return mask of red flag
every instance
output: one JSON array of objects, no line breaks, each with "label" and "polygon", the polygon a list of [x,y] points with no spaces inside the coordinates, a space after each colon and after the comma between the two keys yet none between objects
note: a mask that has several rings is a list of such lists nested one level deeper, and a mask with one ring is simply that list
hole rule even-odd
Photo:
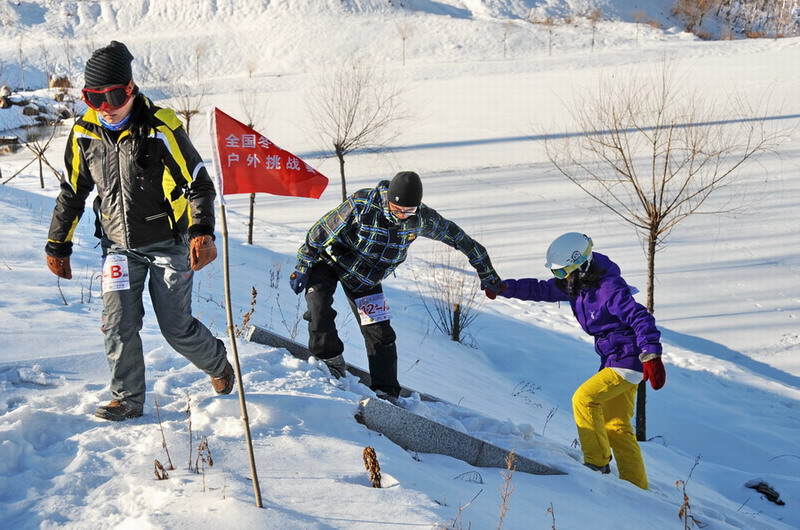
[{"label": "red flag", "polygon": [[223,195],[261,192],[277,195],[319,198],[327,186],[328,179],[293,154],[280,148],[258,132],[236,120],[215,107],[211,113],[210,123],[217,178],[217,186],[224,204]]}]

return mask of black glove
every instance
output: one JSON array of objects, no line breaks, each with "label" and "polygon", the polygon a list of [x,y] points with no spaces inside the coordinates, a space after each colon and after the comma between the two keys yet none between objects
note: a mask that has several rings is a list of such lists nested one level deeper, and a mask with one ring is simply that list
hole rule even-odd
[{"label": "black glove", "polygon": [[289,276],[289,281],[291,289],[297,294],[299,294],[305,289],[306,285],[307,277],[307,273],[301,272],[296,270]]},{"label": "black glove", "polygon": [[505,286],[501,279],[494,277],[496,278],[489,278],[482,280],[480,287],[484,292],[489,299],[494,300],[499,293],[505,291]]}]

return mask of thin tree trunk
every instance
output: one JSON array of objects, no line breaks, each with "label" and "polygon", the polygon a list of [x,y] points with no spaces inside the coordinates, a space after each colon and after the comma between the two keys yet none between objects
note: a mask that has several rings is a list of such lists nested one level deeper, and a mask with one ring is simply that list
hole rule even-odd
[{"label": "thin tree trunk", "polygon": [[637,391],[636,408],[636,423],[635,427],[636,435],[636,439],[641,442],[647,440],[646,427],[646,382],[643,381],[639,383]]},{"label": "thin tree trunk", "polygon": [[460,336],[461,311],[460,304],[454,304],[453,309],[453,323],[451,336],[451,340],[459,342]]},{"label": "thin tree trunk", "polygon": [[341,182],[342,202],[343,201],[347,200],[347,193],[346,186],[345,171],[344,167],[345,165],[344,154],[337,150],[336,155],[339,161],[340,170]]},{"label": "thin tree trunk", "polygon": [[646,308],[652,315],[654,312],[654,293],[655,259],[657,239],[657,227],[651,227],[650,233],[648,237],[647,258],[647,283]]},{"label": "thin tree trunk", "polygon": [[[652,314],[654,311],[654,279],[655,259],[657,236],[657,227],[652,227],[648,238],[647,259],[647,286],[646,309]],[[636,405],[636,424],[635,428],[637,441],[647,441],[646,426],[646,386],[644,381],[638,385]]]},{"label": "thin tree trunk", "polygon": [[255,193],[251,193],[249,203],[249,214],[248,237],[248,244],[251,245],[253,244],[253,238],[254,216]]}]

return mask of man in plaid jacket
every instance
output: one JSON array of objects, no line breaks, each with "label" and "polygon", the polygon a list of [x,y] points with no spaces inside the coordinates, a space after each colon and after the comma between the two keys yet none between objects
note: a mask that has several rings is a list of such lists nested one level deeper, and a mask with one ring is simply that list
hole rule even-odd
[{"label": "man in plaid jacket", "polygon": [[358,321],[366,345],[373,390],[381,397],[394,400],[399,396],[400,386],[397,377],[396,335],[390,323],[390,316],[383,294],[381,282],[406,260],[409,246],[420,236],[440,241],[462,252],[476,270],[481,281],[481,286],[492,299],[499,290],[501,282],[492,265],[486,249],[455,224],[422,203],[422,185],[419,175],[410,171],[399,172],[391,181],[383,180],[374,188],[360,189],[314,224],[307,234],[305,243],[298,249],[296,269],[290,277],[291,288],[298,294],[304,290],[308,309],[304,316],[309,323],[309,348],[312,354],[326,363],[334,377],[342,377],[345,371],[344,346],[337,333],[333,297],[337,284],[341,284]]}]

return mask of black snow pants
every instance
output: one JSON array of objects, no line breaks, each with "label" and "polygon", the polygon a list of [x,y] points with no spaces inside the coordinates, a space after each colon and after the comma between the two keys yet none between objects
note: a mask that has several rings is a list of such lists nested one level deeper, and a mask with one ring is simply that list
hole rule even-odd
[{"label": "black snow pants", "polygon": [[[308,309],[302,317],[308,321],[309,341],[309,349],[313,355],[319,359],[330,359],[344,352],[344,344],[340,339],[336,328],[335,319],[337,313],[333,308],[334,294],[340,281],[334,269],[322,262],[318,262],[311,268],[305,294]],[[397,364],[396,335],[388,319],[383,321],[360,326],[366,348],[371,379],[370,388],[375,391],[380,390],[394,396],[399,396],[400,387],[397,377]],[[382,293],[382,286],[378,284],[370,290],[355,292],[341,285],[357,321],[360,322],[355,300],[365,296]]]}]

